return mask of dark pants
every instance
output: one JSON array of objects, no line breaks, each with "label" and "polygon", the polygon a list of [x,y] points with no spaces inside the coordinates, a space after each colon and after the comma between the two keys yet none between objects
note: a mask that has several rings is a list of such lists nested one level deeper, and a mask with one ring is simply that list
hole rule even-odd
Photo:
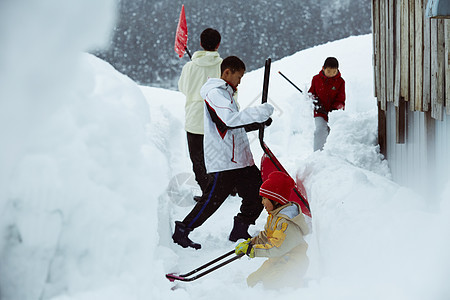
[{"label": "dark pants", "polygon": [[263,208],[259,194],[259,189],[262,183],[261,175],[259,170],[254,164],[253,166],[239,169],[212,173],[213,177],[213,181],[208,186],[206,191],[189,214],[185,218],[183,222],[187,227],[193,229],[202,225],[220,206],[226,199],[235,187],[242,200],[240,210],[237,216],[243,223],[250,224],[255,224],[256,219],[258,218]]},{"label": "dark pants", "polygon": [[193,171],[195,175],[196,180],[199,185],[202,192],[204,194],[210,181],[212,181],[212,175],[207,174],[204,160],[203,139],[204,136],[200,134],[194,134],[187,131],[187,139],[190,158],[193,165]]}]

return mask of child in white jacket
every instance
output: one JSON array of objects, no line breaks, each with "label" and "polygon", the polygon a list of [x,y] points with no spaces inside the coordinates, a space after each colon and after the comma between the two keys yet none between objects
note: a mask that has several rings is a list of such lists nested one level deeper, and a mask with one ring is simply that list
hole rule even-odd
[{"label": "child in white jacket", "polygon": [[221,79],[210,78],[202,88],[200,92],[205,102],[204,115],[204,143],[205,163],[207,171],[213,178],[202,197],[182,222],[176,221],[175,232],[172,237],[175,243],[185,247],[201,248],[200,244],[192,242],[187,235],[194,229],[202,225],[221,205],[235,188],[242,199],[240,211],[234,218],[234,225],[229,237],[234,242],[241,238],[245,239],[249,238],[248,229],[249,225],[255,223],[263,208],[259,194],[259,188],[262,182],[260,172],[254,162],[246,132],[249,128],[254,129],[255,122],[263,125],[269,121],[274,108],[268,103],[240,110],[234,95],[242,77],[245,71],[245,65],[238,57],[232,56],[224,59],[221,65]]},{"label": "child in white jacket", "polygon": [[263,183],[260,189],[260,194],[263,198],[262,202],[269,215],[264,230],[254,237],[244,242],[239,243],[236,247],[236,254],[245,253],[251,258],[258,257],[268,257],[261,267],[247,278],[247,282],[249,286],[253,286],[260,282],[267,288],[298,287],[302,286],[302,278],[308,268],[309,262],[306,253],[308,246],[303,237],[310,232],[300,208],[297,203],[288,201],[291,192],[295,184],[292,179],[287,174],[277,171],[270,174],[268,179]]}]

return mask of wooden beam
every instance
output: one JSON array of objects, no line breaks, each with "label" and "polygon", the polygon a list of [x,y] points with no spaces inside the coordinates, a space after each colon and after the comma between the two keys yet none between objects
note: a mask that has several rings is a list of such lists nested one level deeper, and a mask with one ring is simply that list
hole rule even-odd
[{"label": "wooden beam", "polygon": [[422,1],[415,1],[415,93],[415,100],[414,111],[422,111],[423,107],[423,24],[424,10]]},{"label": "wooden beam", "polygon": [[438,95],[437,100],[439,104],[444,105],[445,103],[445,61],[446,63],[445,56],[445,31],[444,33],[445,26],[444,19],[440,19],[438,22],[438,29],[437,27],[438,34],[437,38],[438,42],[437,56],[438,62],[438,71],[440,75],[437,77],[438,83],[437,81]]},{"label": "wooden beam", "polygon": [[400,144],[404,144],[405,142],[406,130],[406,107],[405,102],[403,97],[399,101],[399,106],[395,108],[396,110],[396,143]]},{"label": "wooden beam", "polygon": [[373,73],[374,79],[374,97],[378,97],[379,93],[379,82],[380,82],[379,78],[380,74],[379,69],[379,16],[379,0],[372,0],[372,27],[373,49],[373,55],[372,59],[373,67],[374,75]]},{"label": "wooden beam", "polygon": [[387,102],[394,102],[394,84],[395,80],[394,73],[395,75],[394,66],[394,53],[395,49],[394,40],[394,34],[395,28],[394,15],[395,9],[394,0],[388,0],[386,8],[387,26],[387,63]]},{"label": "wooden beam", "polygon": [[409,5],[408,6],[409,0],[401,0],[401,52],[400,54],[401,64],[400,93],[400,96],[404,98],[406,102],[409,101],[409,9],[408,11]]},{"label": "wooden beam", "polygon": [[394,50],[394,64],[395,62],[394,68],[395,72],[394,77],[394,104],[397,108],[400,100],[400,96],[401,68],[401,1],[396,1],[395,6],[395,23],[394,42],[395,46]]},{"label": "wooden beam", "polygon": [[381,102],[378,102],[378,106],[377,104],[378,110],[378,143],[380,147],[380,153],[386,157],[387,157],[387,148],[386,127],[386,111],[381,109],[381,105],[380,107]]},{"label": "wooden beam", "polygon": [[409,25],[410,23],[409,50],[410,54],[409,59],[410,68],[409,69],[410,73],[409,78],[410,79],[409,86],[409,104],[410,110],[414,110],[415,105],[414,101],[415,101],[415,48],[415,0],[409,0]]},{"label": "wooden beam", "polygon": [[381,110],[386,111],[386,100],[387,96],[386,89],[386,26],[386,14],[385,16],[386,8],[386,0],[380,0],[380,90],[381,94],[380,100],[379,98]]},{"label": "wooden beam", "polygon": [[445,54],[444,58],[445,72],[445,100],[446,114],[450,116],[450,20],[445,18],[444,22],[445,42]]},{"label": "wooden beam", "polygon": [[[423,25],[423,42],[424,46],[423,57],[423,104],[422,111],[430,111],[431,93],[431,41],[430,30],[431,26],[430,22],[430,18],[424,16]],[[429,0],[423,0],[425,6]],[[426,12],[424,9],[424,15]]]},{"label": "wooden beam", "polygon": [[442,120],[443,116],[443,95],[444,89],[443,85],[444,69],[443,65],[444,59],[444,55],[445,47],[443,43],[444,38],[443,26],[444,28],[442,19],[431,19],[431,114],[433,118],[438,120]]}]

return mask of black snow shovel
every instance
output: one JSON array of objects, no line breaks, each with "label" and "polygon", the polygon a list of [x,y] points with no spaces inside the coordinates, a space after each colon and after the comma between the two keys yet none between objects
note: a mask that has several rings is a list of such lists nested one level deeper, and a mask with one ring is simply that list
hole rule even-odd
[{"label": "black snow shovel", "polygon": [[[261,172],[262,180],[265,181],[273,171],[279,171],[284,173],[290,176],[289,174],[281,164],[272,152],[264,142],[264,125],[259,130],[259,136],[260,144],[264,152],[261,161]],[[300,206],[303,214],[312,217],[309,204],[307,198],[306,190],[302,184],[301,180],[297,179],[298,180],[293,180],[296,182],[296,186],[292,189],[289,199],[289,201],[298,203]],[[267,103],[270,69],[272,59],[268,58],[265,63],[265,69],[263,89],[262,96],[262,103]],[[279,72],[281,75],[287,79],[284,75]],[[301,91],[298,87],[296,88]]]},{"label": "black snow shovel", "polygon": [[201,273],[197,274],[200,271],[209,267],[236,253],[234,249],[213,260],[189,272],[185,274],[181,274],[173,273],[166,274],[166,278],[170,281],[173,282],[176,280],[187,282],[193,281],[202,277],[240,258],[246,254],[242,254],[234,255],[233,257],[226,260],[221,263],[214,266],[206,270]]}]

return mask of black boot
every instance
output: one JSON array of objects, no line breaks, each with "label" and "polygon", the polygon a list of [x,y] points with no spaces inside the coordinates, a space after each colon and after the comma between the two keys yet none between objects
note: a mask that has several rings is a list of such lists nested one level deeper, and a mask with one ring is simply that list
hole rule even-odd
[{"label": "black boot", "polygon": [[184,248],[189,247],[191,247],[195,249],[200,249],[201,245],[197,243],[195,243],[187,237],[192,230],[191,228],[187,228],[185,224],[179,221],[176,221],[175,224],[176,224],[175,231],[172,237],[173,241]]},{"label": "black boot", "polygon": [[234,217],[234,225],[229,237],[229,241],[235,242],[240,239],[244,239],[246,240],[251,237],[247,231],[249,226],[249,224],[243,222],[238,216]]}]

